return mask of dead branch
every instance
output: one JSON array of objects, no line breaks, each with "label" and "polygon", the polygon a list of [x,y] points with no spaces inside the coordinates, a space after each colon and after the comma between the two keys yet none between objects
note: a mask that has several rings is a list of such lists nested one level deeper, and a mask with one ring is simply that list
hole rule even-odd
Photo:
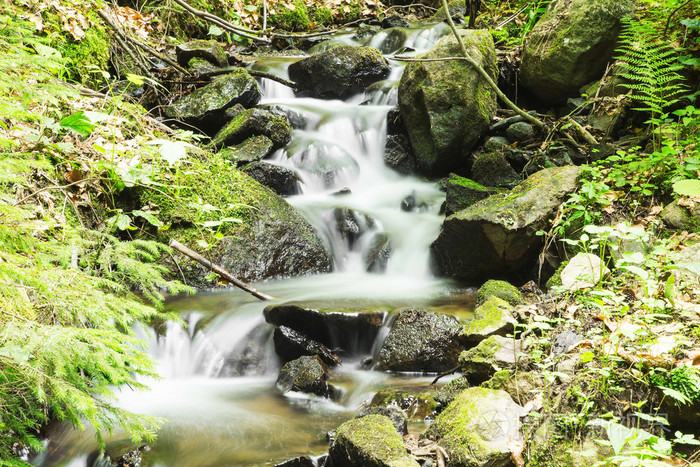
[{"label": "dead branch", "polygon": [[227,281],[239,288],[261,300],[274,300],[275,298],[260,291],[241,281],[220,266],[211,262],[194,251],[183,245],[175,240],[171,240],[169,246],[173,249],[187,256],[212,270]]},{"label": "dead branch", "polygon": [[[280,83],[297,91],[296,83],[286,79],[280,77],[273,74],[261,71],[255,70],[245,69],[249,74],[253,76],[269,79]],[[221,75],[226,74],[238,69],[238,67],[228,67],[220,69],[209,72],[199,74],[200,78],[208,78]]]},{"label": "dead branch", "polygon": [[435,377],[430,384],[431,386],[437,383],[438,380],[446,376],[456,372],[456,371],[460,369],[460,365],[458,365],[450,369],[445,372],[440,374]]},{"label": "dead branch", "polygon": [[172,0],[176,3],[194,15],[220,27],[225,30],[232,32],[241,36],[252,40],[267,43],[271,41],[266,38],[256,36],[253,31],[243,27],[235,25],[219,17],[203,11],[195,9],[183,0]]},{"label": "dead branch", "polygon": [[573,128],[575,129],[585,142],[590,145],[596,145],[597,141],[586,129],[571,117],[566,118],[567,123],[570,123]]}]

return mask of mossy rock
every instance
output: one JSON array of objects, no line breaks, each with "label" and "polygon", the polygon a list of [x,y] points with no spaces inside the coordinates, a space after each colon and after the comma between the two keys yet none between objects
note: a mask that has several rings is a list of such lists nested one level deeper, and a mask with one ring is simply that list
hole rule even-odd
[{"label": "mossy rock", "polygon": [[462,342],[468,345],[474,345],[486,338],[495,335],[505,336],[513,331],[517,321],[514,316],[514,309],[509,303],[495,295],[490,295],[484,303],[478,306],[474,312],[474,317],[462,330],[459,336]]},{"label": "mossy rock", "polygon": [[263,135],[255,135],[238,144],[222,148],[219,154],[224,158],[234,163],[240,167],[255,162],[259,161],[271,153],[273,146],[273,142],[267,137]]},{"label": "mossy rock", "polygon": [[367,86],[388,76],[390,71],[389,64],[379,51],[370,47],[358,47],[347,45],[339,45],[328,50],[300,60],[290,65],[288,70],[290,78],[297,84],[302,92],[317,97],[327,99],[343,99],[359,92],[363,92]]},{"label": "mossy rock", "polygon": [[536,232],[548,229],[560,205],[578,185],[579,167],[570,166],[543,170],[535,174],[509,192],[496,194],[448,217],[444,222],[439,237],[431,244],[431,254],[435,271],[438,275],[450,277],[467,282],[480,280],[497,275],[514,275],[532,265],[541,247],[543,240]]},{"label": "mossy rock", "polygon": [[680,230],[687,230],[691,232],[700,232],[700,203],[695,203],[692,209],[680,205],[677,199],[665,206],[661,214],[661,218],[668,227]]},{"label": "mossy rock", "polygon": [[423,421],[434,416],[437,409],[437,402],[429,391],[421,392],[397,390],[398,389],[383,389],[375,394],[370,403],[370,407],[381,407],[396,406],[403,410],[407,418],[414,421]]},{"label": "mossy rock", "polygon": [[476,157],[473,163],[471,171],[471,175],[474,181],[481,185],[491,187],[497,187],[512,188],[520,182],[521,178],[508,162],[504,153],[499,151],[497,152],[488,152]]},{"label": "mossy rock", "polygon": [[440,409],[448,406],[461,392],[470,387],[469,383],[464,377],[459,377],[451,380],[441,388],[433,394],[433,397],[438,404],[438,409]]},{"label": "mossy rock", "polygon": [[446,183],[445,215],[449,216],[470,206],[483,199],[497,192],[495,188],[486,187],[470,179],[451,173]]},{"label": "mossy rock", "polygon": [[[408,63],[400,80],[398,92],[399,106],[407,132],[416,155],[418,168],[421,174],[432,176],[446,175],[451,170],[467,166],[472,150],[487,130],[496,106],[496,95],[484,79],[467,62],[455,60],[444,61]],[[491,36],[487,31],[461,30],[460,34],[470,54],[486,71],[495,80],[497,73],[495,48]],[[421,58],[436,59],[462,55],[456,39],[451,35],[442,39]]]},{"label": "mossy rock", "polygon": [[329,457],[333,467],[419,467],[418,463],[409,456],[402,439],[395,429],[393,424],[388,417],[381,415],[369,415],[343,423],[338,429],[335,440],[329,451]]},{"label": "mossy rock", "polygon": [[282,196],[289,196],[299,193],[299,186],[301,180],[296,172],[291,168],[262,161],[257,161],[246,166],[241,170],[262,184],[269,187],[278,194]]},{"label": "mossy rock", "polygon": [[228,59],[224,50],[218,42],[211,40],[196,40],[178,44],[175,49],[177,60],[180,65],[185,67],[190,66],[190,62],[193,58],[197,58],[205,60],[210,63],[219,67],[224,67],[228,65]]},{"label": "mossy rock", "polygon": [[489,379],[500,369],[509,369],[514,368],[516,364],[520,359],[520,354],[522,346],[520,341],[505,337],[493,335],[480,342],[477,346],[462,352],[459,358],[459,361],[463,375],[471,384],[480,384]]},{"label": "mossy rock", "polygon": [[506,301],[512,306],[516,306],[523,303],[523,299],[522,294],[518,288],[505,281],[497,280],[488,280],[477,290],[477,305],[480,305],[486,302],[489,297],[494,296]]},{"label": "mossy rock", "polygon": [[445,450],[450,460],[448,465],[457,467],[508,466],[512,465],[510,458],[511,452],[510,443],[522,441],[520,417],[522,408],[515,403],[506,392],[474,387],[465,390],[457,396],[449,406],[438,415],[423,436],[437,441]]},{"label": "mossy rock", "polygon": [[284,146],[290,141],[292,128],[288,121],[284,118],[268,111],[256,108],[234,111],[230,109],[229,115],[234,114],[233,119],[224,126],[216,135],[212,140],[211,145],[216,148],[220,148],[224,146],[237,145],[254,136],[261,135],[266,136],[273,144],[273,148],[279,148]]},{"label": "mossy rock", "polygon": [[337,397],[339,393],[337,389],[328,383],[328,368],[317,355],[311,356],[303,356],[284,364],[280,371],[278,378],[275,385],[284,393],[292,391],[314,394],[322,397],[333,398]]},{"label": "mossy rock", "polygon": [[553,103],[563,103],[567,97],[577,96],[581,87],[602,76],[607,63],[611,60],[621,26],[620,19],[634,14],[635,4],[634,0],[567,0],[552,4],[525,39],[520,74],[520,81],[525,88],[543,101]]},{"label": "mossy rock", "polygon": [[308,31],[311,27],[311,22],[309,18],[309,13],[304,2],[300,0],[295,0],[293,3],[293,8],[290,8],[285,5],[281,4],[275,8],[279,11],[269,16],[269,25],[287,31]]}]

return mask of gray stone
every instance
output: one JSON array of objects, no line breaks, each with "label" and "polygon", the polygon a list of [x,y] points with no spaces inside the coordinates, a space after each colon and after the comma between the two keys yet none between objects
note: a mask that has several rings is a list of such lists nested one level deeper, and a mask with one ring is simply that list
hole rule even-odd
[{"label": "gray stone", "polygon": [[514,326],[517,322],[514,316],[514,309],[509,303],[494,295],[492,295],[482,304],[475,309],[473,319],[464,327],[459,336],[461,341],[468,345],[474,345],[488,337],[495,335],[504,336],[513,332]]},{"label": "gray stone", "polygon": [[292,391],[314,394],[322,397],[335,398],[339,395],[338,389],[328,383],[329,376],[327,366],[321,361],[319,357],[315,356],[304,356],[284,364],[281,369],[278,377],[276,383],[277,388],[284,393]]},{"label": "gray stone", "polygon": [[228,60],[225,52],[219,43],[215,41],[196,40],[176,45],[176,51],[177,62],[182,66],[187,66],[192,58],[200,58],[206,60],[219,67],[224,67],[228,65]]},{"label": "gray stone", "polygon": [[516,142],[521,143],[530,141],[533,137],[534,133],[533,129],[531,125],[525,122],[516,122],[508,127],[506,131],[506,136],[510,142]]},{"label": "gray stone", "polygon": [[270,367],[270,365],[276,365],[275,357],[267,352],[267,345],[272,329],[267,323],[262,323],[250,331],[224,358],[224,362],[217,376],[224,377],[256,376],[263,375]]},{"label": "gray stone", "polygon": [[276,353],[280,360],[285,363],[294,360],[303,356],[317,356],[327,365],[334,366],[340,363],[340,358],[324,345],[311,339],[296,331],[285,326],[280,326],[275,328],[273,339]]},{"label": "gray stone", "polygon": [[522,346],[521,341],[511,338],[493,335],[489,337],[478,344],[477,346],[462,352],[459,358],[459,362],[463,376],[472,384],[479,384],[487,380],[493,376],[495,372],[504,369],[512,369],[520,359],[519,353],[522,351]]},{"label": "gray stone", "polygon": [[679,204],[679,200],[675,200],[665,207],[661,213],[661,217],[665,224],[671,228],[681,230],[696,231],[700,231],[700,203],[694,203],[692,210]]},{"label": "gray stone", "polygon": [[226,124],[216,135],[212,140],[211,145],[217,148],[239,144],[253,136],[259,135],[263,135],[270,139],[273,143],[273,148],[279,148],[286,145],[290,141],[292,128],[287,120],[266,110],[253,108],[244,110],[238,109],[233,119]]},{"label": "gray stone", "polygon": [[[406,67],[399,84],[399,105],[405,126],[417,159],[419,173],[432,176],[444,175],[453,169],[466,166],[473,149],[482,138],[488,127],[496,106],[496,95],[486,82],[468,63],[462,61],[410,62]],[[460,30],[462,38],[471,56],[495,79],[497,72],[495,49],[491,36],[487,31],[475,30]],[[422,58],[441,58],[459,56],[461,52],[455,38],[451,35],[440,40],[437,45],[424,54]]]},{"label": "gray stone", "polygon": [[572,291],[587,288],[595,287],[604,277],[610,273],[610,270],[602,263],[601,258],[594,254],[588,253],[579,253],[571,259],[561,272],[560,278],[563,287]]},{"label": "gray stone", "polygon": [[435,271],[440,275],[467,281],[476,281],[499,274],[508,273],[513,274],[532,264],[542,245],[542,238],[535,233],[548,228],[560,205],[577,186],[580,168],[573,166],[541,170],[509,192],[494,195],[448,217],[444,222],[440,234],[430,247]]},{"label": "gray stone", "polygon": [[503,152],[492,152],[483,154],[475,158],[472,168],[472,179],[476,182],[484,186],[491,187],[507,187],[512,188],[520,182],[521,178],[509,164]]},{"label": "gray stone", "polygon": [[398,135],[389,135],[387,138],[387,143],[385,148],[384,161],[386,165],[400,173],[407,175],[415,173],[416,167],[415,157],[411,148],[409,140],[406,136],[400,134]]},{"label": "gray stone", "polygon": [[634,0],[561,0],[551,3],[546,12],[527,36],[524,42],[520,79],[523,86],[540,99],[552,103],[563,103],[568,97],[577,96],[580,87],[602,76],[607,63],[611,60],[621,26],[620,19],[632,15],[634,11]]},{"label": "gray stone", "polygon": [[282,196],[287,196],[299,193],[299,184],[302,182],[296,172],[291,168],[260,161],[246,165],[242,170],[260,183],[269,187],[278,194]]},{"label": "gray stone", "polygon": [[388,234],[380,231],[373,236],[368,247],[363,253],[363,263],[365,266],[367,272],[385,272],[387,264],[392,251],[392,246]]}]

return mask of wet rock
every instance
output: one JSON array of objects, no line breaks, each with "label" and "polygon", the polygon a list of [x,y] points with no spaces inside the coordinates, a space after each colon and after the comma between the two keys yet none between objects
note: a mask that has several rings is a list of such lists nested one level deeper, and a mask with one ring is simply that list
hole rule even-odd
[{"label": "wet rock", "polygon": [[273,147],[272,141],[264,135],[257,135],[249,138],[239,144],[226,147],[221,149],[220,153],[222,157],[233,162],[239,167],[255,162],[257,162],[269,155]]},{"label": "wet rock", "polygon": [[[446,174],[452,169],[466,165],[472,150],[488,128],[491,117],[496,107],[496,95],[469,63],[460,61],[410,62],[406,67],[399,84],[399,105],[405,126],[417,159],[418,168],[422,174],[437,176]],[[460,33],[471,56],[495,79],[497,74],[496,56],[492,38],[487,31],[463,30]],[[425,54],[423,58],[438,58],[453,57],[461,54],[456,39],[451,35],[440,40],[437,45]]]},{"label": "wet rock", "polygon": [[487,301],[491,296],[495,296],[505,301],[512,306],[516,306],[522,303],[523,299],[521,291],[516,287],[505,281],[497,280],[488,280],[477,290],[477,305],[481,305]]},{"label": "wet rock", "polygon": [[620,19],[629,16],[634,12],[634,0],[573,0],[553,4],[526,37],[524,43],[520,78],[521,84],[538,98],[546,102],[561,103],[568,97],[577,96],[580,87],[602,76],[606,65],[611,59],[621,27]]},{"label": "wet rock", "polygon": [[382,19],[381,26],[384,29],[399,27],[406,28],[410,26],[408,22],[399,14],[393,14]]},{"label": "wet rock", "polygon": [[219,67],[224,67],[228,66],[228,59],[225,52],[217,41],[196,40],[176,45],[176,51],[177,63],[184,67],[187,67],[191,59],[196,57],[207,61]]},{"label": "wet rock", "polygon": [[520,358],[519,354],[522,348],[521,341],[511,338],[493,335],[480,342],[477,346],[462,352],[459,358],[459,363],[464,377],[472,384],[479,384],[491,378],[497,370],[515,368],[516,363]]},{"label": "wet rock", "polygon": [[387,417],[380,415],[369,415],[343,423],[338,429],[333,443],[329,451],[329,459],[332,467],[419,467],[418,463],[409,456],[404,446],[402,436],[397,433],[391,420]]},{"label": "wet rock", "polygon": [[290,124],[283,118],[268,111],[256,108],[252,108],[241,111],[218,132],[213,139],[211,144],[218,148],[238,144],[253,136],[259,135],[263,135],[270,139],[273,144],[273,148],[278,148],[284,146],[290,141],[292,128]]},{"label": "wet rock", "polygon": [[406,391],[394,389],[383,389],[375,394],[370,403],[370,407],[396,407],[400,408],[408,419],[416,421],[423,421],[433,418],[438,404],[429,392]]},{"label": "wet rock", "polygon": [[680,205],[678,200],[675,200],[664,208],[664,209],[661,213],[661,217],[665,224],[671,228],[681,230],[695,231],[700,230],[700,203],[694,203],[692,209]]},{"label": "wet rock", "polygon": [[224,359],[224,362],[219,372],[218,377],[233,377],[263,375],[266,371],[274,362],[274,355],[269,355],[267,351],[267,345],[272,329],[268,324],[262,323],[251,330],[231,351]]},{"label": "wet rock", "polygon": [[[519,115],[514,116],[502,119],[494,123],[489,127],[489,131],[493,133],[501,132],[506,130],[507,128],[516,123],[526,121],[523,117]],[[536,111],[531,111],[527,113],[535,117]]]},{"label": "wet rock", "polygon": [[533,156],[527,163],[523,170],[523,172],[529,176],[537,172],[548,168],[568,166],[574,164],[571,156],[574,152],[564,147],[553,147],[544,152],[541,152]]},{"label": "wet rock", "polygon": [[284,363],[294,360],[303,356],[318,356],[324,364],[334,366],[340,363],[340,358],[324,345],[311,339],[296,331],[285,326],[280,326],[275,328],[273,339],[276,354]]},{"label": "wet rock", "polygon": [[392,251],[392,246],[388,234],[380,231],[373,236],[368,247],[363,253],[363,263],[367,272],[385,272],[387,264]]},{"label": "wet rock", "polygon": [[327,366],[322,362],[318,356],[303,356],[299,358],[284,364],[277,379],[276,384],[279,390],[285,393],[292,391],[295,392],[303,392],[333,399],[339,395],[339,390],[328,382],[329,376]]},{"label": "wet rock", "polygon": [[445,215],[449,216],[470,206],[496,192],[495,188],[488,188],[472,180],[451,173],[446,184],[446,200],[444,210]]},{"label": "wet rock", "polygon": [[385,36],[377,47],[380,52],[384,54],[389,54],[397,52],[406,42],[408,38],[408,30],[401,27],[389,29],[384,32],[380,32],[377,36],[385,34]]},{"label": "wet rock", "polygon": [[275,467],[318,467],[318,464],[308,456],[301,456],[275,465]]},{"label": "wet rock", "polygon": [[406,175],[415,173],[416,167],[415,157],[410,146],[410,143],[407,137],[403,135],[389,135],[387,138],[387,143],[385,148],[384,159],[385,164],[398,172]]},{"label": "wet rock", "polygon": [[595,287],[610,271],[606,266],[602,264],[601,258],[594,254],[586,253],[579,253],[571,259],[561,272],[560,277],[562,286],[569,290],[576,290]]},{"label": "wet rock", "polygon": [[[254,78],[243,69],[237,69],[232,72],[215,78],[212,82],[195,90],[190,94],[177,100],[167,107],[164,113],[170,118],[177,119],[211,134],[220,129],[226,122],[225,111],[237,104],[247,107],[257,104],[261,96],[259,88]],[[239,142],[246,138],[242,138]]]},{"label": "wet rock", "polygon": [[265,308],[264,315],[267,322],[279,326],[286,326],[332,349],[341,348],[345,353],[356,354],[365,354],[370,352],[376,336],[383,322],[384,313],[380,311],[334,310],[319,310],[293,305],[273,305]]},{"label": "wet rock", "polygon": [[368,47],[355,47],[347,45],[341,45],[294,63],[288,69],[290,78],[304,91],[316,97],[330,99],[342,99],[363,91],[369,85],[389,76],[389,65],[385,58],[375,49]]},{"label": "wet rock", "polygon": [[521,178],[509,164],[503,152],[492,152],[483,154],[475,159],[472,168],[472,177],[475,182],[484,186],[493,187],[507,187],[511,188],[520,182]]},{"label": "wet rock", "polygon": [[441,388],[433,394],[434,400],[439,404],[438,408],[443,408],[448,406],[459,394],[470,386],[468,381],[464,377],[459,377],[451,380]]},{"label": "wet rock", "polygon": [[534,133],[533,129],[531,125],[525,122],[516,122],[511,125],[507,128],[506,133],[507,138],[510,142],[514,142],[523,143],[532,140]]},{"label": "wet rock", "polygon": [[536,235],[537,231],[547,229],[563,200],[576,188],[580,169],[573,166],[548,169],[538,172],[509,192],[494,195],[448,217],[444,222],[440,234],[430,247],[435,271],[440,275],[467,281],[475,281],[502,273],[515,273],[531,264],[542,244],[542,238]]},{"label": "wet rock", "polygon": [[374,226],[374,220],[368,216],[361,214],[354,210],[347,208],[334,208],[333,213],[337,230],[340,234],[342,238],[346,239],[350,245],[354,244],[356,240],[370,228]]},{"label": "wet rock", "polygon": [[210,61],[200,58],[195,57],[195,58],[190,59],[187,69],[192,73],[201,74],[210,73],[215,71],[219,69],[216,65],[212,64]]},{"label": "wet rock", "polygon": [[435,440],[444,448],[450,460],[450,465],[474,467],[483,466],[503,467],[512,466],[510,444],[522,442],[520,415],[523,409],[514,402],[506,392],[474,387],[465,390],[439,415],[424,434],[424,437]]},{"label": "wet rock", "polygon": [[403,410],[402,410],[396,405],[388,405],[384,406],[372,406],[364,408],[355,418],[360,418],[369,415],[380,415],[385,416],[391,420],[397,432],[398,433],[403,436],[408,434],[408,428],[407,417]]},{"label": "wet rock", "polygon": [[461,326],[455,317],[418,309],[405,309],[398,313],[389,333],[379,352],[376,366],[378,370],[407,371],[443,372],[455,367],[461,347],[457,339]]},{"label": "wet rock", "polygon": [[296,172],[291,168],[265,162],[254,162],[245,166],[242,170],[260,183],[269,187],[278,194],[282,196],[288,196],[296,194],[300,192],[299,187],[301,181]]},{"label": "wet rock", "polygon": [[474,345],[488,337],[495,335],[504,336],[513,332],[514,326],[517,322],[514,316],[514,309],[509,303],[494,295],[492,295],[474,311],[474,318],[464,327],[459,336],[462,341],[468,345]]},{"label": "wet rock", "polygon": [[273,114],[283,118],[288,121],[293,129],[304,129],[307,125],[307,120],[304,114],[290,107],[280,104],[264,104],[257,107],[270,112]]}]

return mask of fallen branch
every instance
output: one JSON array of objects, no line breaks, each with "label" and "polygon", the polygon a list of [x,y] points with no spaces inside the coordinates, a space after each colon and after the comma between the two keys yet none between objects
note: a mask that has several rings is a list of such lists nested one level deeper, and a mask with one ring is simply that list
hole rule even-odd
[{"label": "fallen branch", "polygon": [[171,240],[169,246],[173,249],[187,256],[212,270],[224,279],[239,288],[261,300],[274,300],[275,298],[262,292],[243,282],[221,267],[213,263],[175,240]]},{"label": "fallen branch", "polygon": [[578,133],[587,144],[592,145],[596,145],[597,141],[586,129],[575,120],[571,117],[567,117],[566,121],[571,124],[572,127],[577,130]]},{"label": "fallen branch", "polygon": [[[267,72],[255,70],[245,69],[252,76],[254,76],[269,79],[280,83],[297,91],[296,83]],[[199,74],[200,78],[208,78],[221,75],[226,74],[238,69],[238,67],[228,67],[220,69],[209,72]]]},{"label": "fallen branch", "polygon": [[232,32],[241,36],[252,40],[267,43],[271,41],[266,38],[256,36],[253,31],[243,27],[235,25],[219,17],[203,11],[195,9],[183,0],[172,0],[194,15],[220,27],[225,30]]},{"label": "fallen branch", "polygon": [[445,372],[438,375],[435,378],[430,384],[431,386],[437,383],[437,381],[443,377],[451,374],[456,372],[456,371],[460,369],[460,365],[458,365],[450,369]]},{"label": "fallen branch", "polygon": [[[529,122],[543,129],[545,125],[542,121],[522,110],[516,105],[499,89],[497,84],[478,62],[476,62],[469,54],[464,43],[455,26],[449,14],[446,14],[446,20],[455,37],[466,60],[472,66],[494,91],[501,100],[506,105]],[[442,0],[442,5],[446,12],[450,11],[446,0]]]}]

